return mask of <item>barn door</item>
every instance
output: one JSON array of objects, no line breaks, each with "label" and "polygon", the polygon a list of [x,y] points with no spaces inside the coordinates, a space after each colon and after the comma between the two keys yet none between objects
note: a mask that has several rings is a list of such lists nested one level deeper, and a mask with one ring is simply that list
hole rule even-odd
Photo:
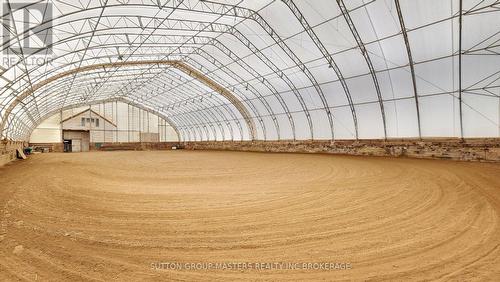
[{"label": "barn door", "polygon": [[72,152],[81,152],[81,140],[79,139],[73,139],[72,142]]}]

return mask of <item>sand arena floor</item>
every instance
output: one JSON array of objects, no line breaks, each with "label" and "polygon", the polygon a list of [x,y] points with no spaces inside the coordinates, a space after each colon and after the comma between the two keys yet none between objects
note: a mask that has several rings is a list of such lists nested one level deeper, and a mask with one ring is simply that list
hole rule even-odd
[{"label": "sand arena floor", "polygon": [[[277,281],[288,280],[433,280],[472,281],[477,280],[500,281],[500,165],[443,161],[333,156],[323,155],[193,151],[166,151],[162,152],[106,152],[63,154],[42,154],[0,168],[0,280],[37,280],[41,281],[86,280],[103,281],[172,280],[176,281],[262,279]],[[301,263],[350,263],[350,269],[318,269]],[[205,269],[209,263],[226,263],[226,269]],[[291,263],[279,269],[267,269],[274,262]],[[200,263],[193,269],[187,269],[190,263]],[[235,262],[248,263],[246,270],[244,263],[236,267]],[[165,263],[179,263],[173,266]]]}]

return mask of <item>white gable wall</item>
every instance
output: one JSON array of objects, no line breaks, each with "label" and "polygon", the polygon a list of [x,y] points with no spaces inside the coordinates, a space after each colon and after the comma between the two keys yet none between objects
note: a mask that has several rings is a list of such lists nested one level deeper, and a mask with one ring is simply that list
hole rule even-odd
[{"label": "white gable wall", "polygon": [[[164,120],[155,115],[140,109],[121,102],[110,103],[93,105],[90,107],[95,113],[88,111],[89,107],[80,107],[67,110],[53,115],[39,125],[33,132],[30,139],[31,143],[53,143],[62,142],[61,121],[61,115],[63,120],[78,114],[78,115],[63,123],[63,129],[82,130],[90,130],[90,142],[149,142],[158,140],[162,142],[167,141],[178,141],[177,134],[169,124]],[[91,126],[86,122],[84,127],[81,123],[81,118],[97,118],[100,120],[99,128]],[[108,121],[103,118],[104,116]]]}]

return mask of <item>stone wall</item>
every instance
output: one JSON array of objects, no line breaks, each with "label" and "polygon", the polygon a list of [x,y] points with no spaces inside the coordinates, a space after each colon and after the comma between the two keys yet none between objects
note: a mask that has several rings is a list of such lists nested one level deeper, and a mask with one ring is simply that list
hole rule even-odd
[{"label": "stone wall", "polygon": [[180,143],[176,142],[115,142],[111,143],[90,143],[90,151],[110,151],[121,150],[119,151],[128,150],[133,150],[137,151],[148,150],[170,150],[173,146],[178,147]]},{"label": "stone wall", "polygon": [[50,151],[48,152],[63,152],[64,150],[64,146],[62,142],[57,142],[55,143],[29,143],[29,146],[34,148],[33,149],[36,151],[47,149]]},{"label": "stone wall", "polygon": [[1,142],[0,140],[0,166],[2,166],[16,159],[17,159],[17,149],[19,149],[23,150],[26,145],[27,147],[27,143],[23,142],[13,141],[6,141],[2,140]]},{"label": "stone wall", "polygon": [[185,142],[181,143],[181,148],[192,150],[229,150],[242,151],[275,152],[314,153],[324,153],[354,155],[377,156],[405,157],[435,159],[446,159],[468,161],[483,161],[496,162],[500,161],[500,138],[493,138],[489,139],[434,139],[418,140],[414,139],[382,140],[353,140],[325,141],[316,140],[314,141],[234,141],[198,142]]},{"label": "stone wall", "polygon": [[[216,141],[190,142],[139,142],[107,143],[91,143],[90,150],[167,150],[174,146],[191,150],[227,150],[242,151],[275,152],[322,153],[353,155],[382,156],[404,157],[438,159],[447,159],[469,161],[479,161],[500,162],[500,138],[491,138],[487,139],[434,139],[418,140],[414,139],[382,140],[357,140],[322,141],[318,140],[312,141]],[[33,146],[48,146],[51,152],[63,152],[63,143],[45,143],[43,144],[29,144]]]}]

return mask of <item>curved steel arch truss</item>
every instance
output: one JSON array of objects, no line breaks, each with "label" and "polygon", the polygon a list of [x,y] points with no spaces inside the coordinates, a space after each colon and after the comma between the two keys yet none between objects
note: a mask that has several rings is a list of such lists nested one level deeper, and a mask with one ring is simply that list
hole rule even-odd
[{"label": "curved steel arch truss", "polygon": [[[28,139],[31,131],[49,114],[72,105],[92,104],[101,101],[122,100],[155,112],[172,124],[181,140],[223,140],[344,139],[442,136],[447,137],[487,136],[498,137],[500,114],[492,105],[500,104],[500,52],[498,44],[500,33],[499,1],[479,1],[439,2],[432,6],[418,1],[273,1],[127,0],[89,0],[84,3],[66,0],[54,1],[39,0],[22,6],[8,0],[2,9],[3,40],[0,46],[2,63],[0,67],[0,138]],[[42,17],[19,17],[32,9],[38,9]],[[31,46],[33,38],[41,40],[41,46]]]}]

